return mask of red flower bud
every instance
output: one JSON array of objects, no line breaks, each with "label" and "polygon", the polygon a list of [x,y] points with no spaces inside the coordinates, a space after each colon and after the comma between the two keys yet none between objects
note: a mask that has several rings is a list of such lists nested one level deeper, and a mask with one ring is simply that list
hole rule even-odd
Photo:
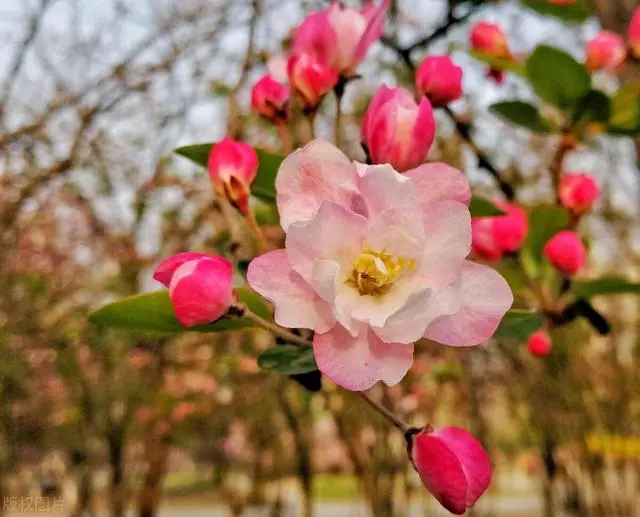
[{"label": "red flower bud", "polygon": [[459,66],[455,65],[449,56],[429,56],[423,60],[418,68],[416,74],[416,85],[419,93],[428,97],[432,104],[438,106],[443,106],[462,97],[462,80],[463,74],[462,70]]},{"label": "red flower bud", "polygon": [[250,187],[256,176],[258,164],[258,158],[254,149],[246,143],[236,141],[225,137],[221,142],[213,147],[210,153],[208,161],[208,172],[215,189],[219,194],[224,196],[245,215],[249,209]]},{"label": "red flower bud", "polygon": [[480,257],[488,261],[500,260],[505,253],[517,251],[523,244],[528,232],[528,224],[526,212],[517,205],[499,202],[495,204],[505,211],[506,215],[500,216],[476,218],[472,219],[472,249]]},{"label": "red flower bud", "polygon": [[552,345],[551,339],[547,333],[543,331],[538,331],[530,336],[527,344],[529,352],[536,357],[544,357],[548,355],[551,349]]},{"label": "red flower bud", "polygon": [[496,24],[485,22],[478,22],[472,28],[470,34],[470,42],[473,49],[498,59],[511,59],[512,56],[506,36],[502,29]]},{"label": "red flower bud", "polygon": [[636,59],[640,59],[640,7],[635,9],[631,22],[629,26],[628,35],[628,40],[629,48],[631,53]]},{"label": "red flower bud", "polygon": [[562,177],[559,189],[559,197],[562,205],[572,211],[575,215],[580,215],[589,211],[600,195],[599,187],[593,178],[587,174],[581,173],[576,174],[567,174]]},{"label": "red flower bud", "polygon": [[315,109],[320,103],[324,97],[337,83],[339,77],[337,73],[315,57],[310,54],[299,54],[293,56],[289,59],[287,69],[289,78],[289,82],[294,91],[299,95],[305,108],[311,110]]},{"label": "red flower bud", "polygon": [[461,515],[479,499],[489,486],[492,476],[492,467],[487,453],[479,441],[462,428],[449,427],[430,431],[425,429],[413,436],[410,450],[413,463],[424,485],[447,510],[457,515]]},{"label": "red flower bud", "polygon": [[289,88],[285,85],[277,81],[268,74],[260,79],[254,86],[252,90],[251,102],[254,110],[267,119],[275,122],[287,120],[287,105],[290,95]]},{"label": "red flower bud", "polygon": [[601,70],[605,70],[613,72],[617,71],[624,62],[626,57],[626,49],[624,41],[619,35],[609,31],[601,31],[595,38],[588,42],[586,49],[586,68],[592,72]]},{"label": "red flower bud", "polygon": [[369,106],[363,120],[361,130],[362,141],[367,148],[373,164],[389,163],[401,173],[416,167],[423,163],[433,142],[435,134],[435,121],[432,107],[428,99],[423,98],[418,105],[410,92],[403,88],[390,88],[383,85],[378,89]]},{"label": "red flower bud", "polygon": [[572,276],[585,266],[586,260],[586,248],[578,236],[573,232],[565,230],[558,233],[545,244],[544,249],[544,254],[554,267],[565,275]]},{"label": "red flower bud", "polygon": [[213,322],[223,316],[228,310],[233,300],[232,277],[232,264],[227,260],[221,257],[194,253],[182,253],[166,260],[159,265],[154,274],[154,278],[164,285],[169,287],[169,292],[176,317],[186,327]]}]

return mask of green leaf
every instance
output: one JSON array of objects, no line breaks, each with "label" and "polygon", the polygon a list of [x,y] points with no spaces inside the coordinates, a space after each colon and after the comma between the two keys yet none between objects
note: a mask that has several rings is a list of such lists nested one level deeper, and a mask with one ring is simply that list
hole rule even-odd
[{"label": "green leaf", "polygon": [[[169,333],[192,331],[201,332],[216,332],[239,329],[252,328],[257,325],[246,318],[225,317],[211,324],[195,326],[187,329],[178,321],[173,310],[168,290],[161,290],[127,297],[104,306],[89,315],[89,321],[99,326],[133,330]],[[243,288],[235,290],[239,300],[249,307],[251,311],[266,319],[271,319],[270,310],[264,303],[261,297],[252,291]]]},{"label": "green leaf", "polygon": [[499,326],[494,335],[495,338],[508,338],[517,339],[523,341],[527,339],[532,333],[542,328],[543,320],[537,312],[529,310],[517,309],[512,309],[504,316]]},{"label": "green leaf", "polygon": [[512,123],[538,133],[547,133],[551,131],[551,127],[541,116],[536,107],[528,103],[520,101],[508,101],[494,104],[489,108],[492,113]]},{"label": "green leaf", "polygon": [[513,60],[497,58],[479,51],[470,49],[468,52],[471,56],[480,61],[485,63],[494,69],[503,71],[512,72],[522,76],[526,76],[526,70],[521,64]]},{"label": "green leaf", "polygon": [[607,123],[609,121],[611,112],[611,102],[608,96],[604,93],[598,90],[591,90],[584,98],[580,100],[575,112],[574,123],[585,124],[595,122]]},{"label": "green leaf", "polygon": [[[256,178],[251,189],[252,194],[264,201],[271,203],[275,203],[276,197],[275,182],[278,170],[284,158],[283,156],[274,154],[261,149],[255,149],[257,156],[258,154],[259,164]],[[210,143],[198,144],[182,147],[174,150],[175,153],[186,158],[199,165],[206,168],[209,154],[214,144]]]},{"label": "green leaf", "polygon": [[618,277],[605,277],[598,279],[589,281],[575,282],[572,285],[572,291],[577,298],[591,298],[595,296],[606,295],[629,294],[636,294],[640,295],[640,283],[636,283],[632,282],[627,279]]},{"label": "green leaf", "polygon": [[258,364],[261,369],[286,375],[294,375],[312,372],[318,369],[314,357],[312,348],[302,348],[292,345],[280,345],[265,350],[258,358]]},{"label": "green leaf", "polygon": [[609,121],[609,125],[608,132],[615,134],[630,135],[635,135],[640,133],[640,81],[625,83],[611,99],[611,115]]},{"label": "green leaf", "polygon": [[523,5],[543,15],[555,17],[570,23],[581,23],[587,20],[591,14],[586,0],[576,0],[573,4],[565,5],[558,5],[552,4],[547,0],[522,0]]},{"label": "green leaf", "polygon": [[591,88],[591,77],[585,67],[570,55],[563,51],[553,47],[542,45],[537,47],[527,60],[526,65],[527,76],[535,92],[541,99],[563,109],[572,108],[580,100],[588,94]]},{"label": "green leaf", "polygon": [[538,263],[542,262],[543,254],[543,248],[550,238],[560,231],[568,227],[570,220],[569,212],[565,208],[553,205],[542,205],[533,208],[529,215],[529,229],[524,248],[530,253],[532,258]]},{"label": "green leaf", "polygon": [[490,201],[484,198],[477,196],[472,196],[472,198],[469,207],[470,212],[472,217],[487,217],[494,216],[505,215],[505,212],[499,208]]}]

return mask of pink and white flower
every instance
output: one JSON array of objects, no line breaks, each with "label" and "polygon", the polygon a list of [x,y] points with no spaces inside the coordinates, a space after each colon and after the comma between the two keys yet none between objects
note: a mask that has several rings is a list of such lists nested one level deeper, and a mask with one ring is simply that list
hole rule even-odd
[{"label": "pink and white flower", "polygon": [[462,173],[444,164],[426,164],[400,175],[390,165],[368,166],[351,162],[337,148],[322,140],[316,140],[286,158],[281,167],[276,180],[277,200],[282,225],[286,233],[286,248],[266,253],[250,262],[247,278],[252,288],[274,303],[276,323],[285,327],[308,328],[315,330],[314,351],[319,369],[339,385],[351,390],[365,390],[380,380],[391,386],[403,378],[413,361],[413,343],[423,337],[454,346],[475,346],[490,338],[514,298],[505,280],[491,268],[467,261],[471,243],[470,215],[467,205],[470,199],[469,186]]},{"label": "pink and white flower", "polygon": [[382,35],[385,15],[390,5],[390,0],[383,0],[380,5],[370,3],[360,11],[343,7],[337,0],[327,9],[311,13],[301,24],[296,31],[293,40],[293,54],[304,54],[313,56],[340,75],[347,76],[353,75],[356,67],[364,58],[370,46]]},{"label": "pink and white flower", "polygon": [[233,272],[232,264],[222,257],[192,252],[185,252],[173,256],[162,262],[155,270],[153,278],[168,288],[175,314],[179,321],[186,327],[210,323],[222,317],[228,310],[233,300],[232,276]]},{"label": "pink and white flower", "polygon": [[479,441],[462,428],[448,427],[435,430],[424,430],[413,436],[410,449],[413,463],[424,485],[447,510],[457,515],[463,515],[468,508],[472,507],[489,486],[492,478],[492,469],[489,456]]}]

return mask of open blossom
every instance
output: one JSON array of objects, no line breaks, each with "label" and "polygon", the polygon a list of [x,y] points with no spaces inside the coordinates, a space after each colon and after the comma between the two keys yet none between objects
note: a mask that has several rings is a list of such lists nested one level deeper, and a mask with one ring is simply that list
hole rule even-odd
[{"label": "open blossom", "polygon": [[347,77],[353,74],[357,66],[364,58],[370,46],[382,35],[385,15],[390,5],[390,0],[383,0],[379,6],[371,2],[360,11],[343,7],[340,2],[335,1],[329,8],[309,14],[295,32],[293,43],[293,54],[305,54],[314,56],[318,61],[322,62],[337,73]]},{"label": "open blossom", "polygon": [[416,73],[416,85],[419,93],[428,97],[432,104],[438,106],[443,106],[458,99],[462,96],[462,79],[463,75],[462,68],[454,64],[449,56],[427,56],[419,66]]},{"label": "open blossom", "polygon": [[233,270],[230,262],[222,257],[192,252],[185,252],[173,256],[162,262],[156,269],[153,278],[168,288],[174,310],[177,318],[186,327],[210,323],[222,317],[228,310],[233,300],[232,275]]},{"label": "open blossom", "polygon": [[600,194],[599,188],[592,176],[580,172],[575,174],[566,174],[562,177],[559,189],[559,198],[562,205],[570,210],[577,215],[584,214],[590,210]]},{"label": "open blossom", "polygon": [[276,80],[270,75],[266,73],[254,86],[252,90],[251,101],[253,109],[262,116],[269,120],[276,122],[286,120],[287,116],[287,105],[290,95],[289,88],[284,84]]},{"label": "open blossom", "polygon": [[552,345],[552,341],[548,334],[544,331],[538,331],[531,335],[528,340],[527,346],[529,351],[533,356],[538,357],[544,357],[548,355],[551,349]]},{"label": "open blossom", "polygon": [[258,158],[254,149],[250,145],[226,137],[219,143],[212,148],[208,160],[208,172],[215,189],[220,195],[224,196],[244,214],[249,210],[250,187],[256,176],[258,165]]},{"label": "open blossom", "polygon": [[413,436],[410,448],[413,463],[425,486],[447,510],[457,515],[461,515],[477,501],[490,485],[492,477],[492,469],[489,457],[481,443],[465,430],[460,428],[449,427],[435,430],[424,430]]},{"label": "open blossom", "polygon": [[626,47],[623,38],[615,33],[606,30],[600,32],[597,36],[587,43],[586,50],[586,65],[587,69],[593,72],[599,70],[616,71],[624,62],[626,58]]},{"label": "open blossom", "polygon": [[289,59],[287,67],[289,83],[292,88],[299,96],[305,108],[309,110],[315,109],[319,104],[327,93],[335,86],[338,81],[338,75],[324,63],[311,54],[295,54]]},{"label": "open blossom", "polygon": [[505,253],[515,252],[522,246],[528,232],[528,224],[526,212],[520,206],[501,202],[494,203],[505,211],[506,215],[498,216],[473,218],[472,223],[472,250],[480,257],[488,261],[496,261],[501,259]]},{"label": "open blossom", "polygon": [[640,7],[637,7],[634,12],[632,19],[629,26],[628,35],[628,40],[629,48],[631,53],[635,58],[640,59]]},{"label": "open blossom", "polygon": [[250,286],[275,304],[275,321],[284,327],[309,328],[315,331],[313,344],[316,361],[321,371],[338,384],[350,390],[365,390],[380,380],[391,385],[400,382],[413,362],[413,342],[423,337],[454,346],[474,346],[488,339],[513,301],[511,290],[505,280],[491,268],[467,261],[471,240],[470,216],[467,206],[470,199],[469,186],[462,173],[444,164],[426,164],[401,175],[388,165],[368,166],[351,162],[336,148],[323,140],[316,140],[286,158],[276,179],[277,202],[283,228],[286,232],[286,249],[271,251],[252,260],[247,275]]},{"label": "open blossom", "polygon": [[410,92],[403,87],[391,88],[384,85],[378,89],[369,106],[362,122],[361,132],[362,142],[366,147],[373,164],[391,164],[396,170],[403,172],[416,167],[423,163],[432,144],[435,136],[435,121],[432,106],[428,99],[423,97],[418,105]]},{"label": "open blossom", "polygon": [[585,266],[586,262],[586,248],[577,234],[571,231],[566,230],[558,233],[546,243],[543,250],[544,254],[554,267],[565,275],[572,276]]}]

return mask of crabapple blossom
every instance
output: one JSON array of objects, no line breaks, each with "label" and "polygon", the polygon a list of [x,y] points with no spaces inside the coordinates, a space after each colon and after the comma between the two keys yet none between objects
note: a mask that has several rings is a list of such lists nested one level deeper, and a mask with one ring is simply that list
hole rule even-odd
[{"label": "crabapple blossom", "polygon": [[558,233],[546,243],[543,250],[546,257],[555,268],[565,275],[572,276],[585,266],[586,262],[586,249],[578,235],[571,231],[566,230]]},{"label": "crabapple blossom", "polygon": [[[513,58],[506,35],[499,25],[487,22],[478,22],[472,28],[470,34],[470,42],[473,49],[495,59],[506,60],[511,61]],[[499,84],[504,81],[504,71],[494,68],[490,68],[487,75],[495,80]]]},{"label": "crabapple blossom", "polygon": [[271,251],[250,262],[247,278],[251,287],[275,304],[275,320],[280,326],[315,330],[313,345],[316,361],[321,371],[338,384],[350,390],[365,390],[380,380],[391,386],[399,382],[412,364],[414,342],[422,337],[453,346],[473,346],[489,339],[514,299],[505,280],[493,269],[466,260],[471,244],[470,216],[467,205],[470,199],[469,185],[461,172],[444,164],[425,164],[401,175],[389,165],[369,166],[352,162],[337,148],[322,140],[316,140],[286,158],[281,166],[276,180],[277,202],[283,228],[286,233],[286,249]]},{"label": "crabapple blossom", "polygon": [[402,87],[392,88],[383,85],[378,89],[371,102],[363,119],[361,129],[361,137],[371,159],[374,164],[390,164],[400,172],[404,172],[423,163],[433,142],[435,135],[435,121],[432,106],[428,99],[423,97],[418,105],[408,90]]},{"label": "crabapple blossom", "polygon": [[574,174],[565,174],[561,179],[559,190],[559,198],[562,205],[570,210],[576,215],[584,214],[590,210],[600,194],[599,188],[592,176],[582,173],[576,173]]},{"label": "crabapple blossom", "polygon": [[340,2],[335,1],[329,8],[309,14],[296,30],[293,41],[293,54],[302,54],[311,55],[340,75],[347,76],[353,75],[356,67],[364,58],[370,46],[382,35],[385,15],[391,3],[391,0],[383,0],[380,4],[370,3],[359,11],[343,7]]},{"label": "crabapple blossom", "polygon": [[495,261],[501,259],[505,253],[515,252],[521,247],[528,232],[528,224],[526,212],[519,206],[498,201],[495,204],[507,213],[501,216],[473,218],[472,223],[472,250],[480,257],[488,261]]},{"label": "crabapple blossom", "polygon": [[453,63],[450,57],[446,56],[429,56],[425,58],[419,66],[416,73],[416,84],[418,92],[422,95],[426,95],[434,106],[443,106],[458,99],[462,96],[462,81],[463,73],[461,68]]},{"label": "crabapple blossom", "polygon": [[296,54],[291,57],[288,62],[287,68],[290,85],[300,98],[306,110],[315,110],[326,94],[335,86],[338,81],[338,75],[331,69],[311,54]]},{"label": "crabapple blossom", "polygon": [[287,116],[287,105],[290,95],[289,88],[284,84],[276,80],[271,75],[266,74],[253,86],[251,98],[251,103],[254,110],[266,119],[276,122],[286,120]]},{"label": "crabapple blossom", "polygon": [[213,322],[225,314],[228,310],[233,300],[232,275],[232,264],[222,257],[190,252],[184,252],[164,260],[156,269],[152,277],[169,289],[172,304],[177,318],[186,327]]},{"label": "crabapple blossom", "polygon": [[629,26],[628,33],[628,43],[631,54],[636,58],[640,58],[640,7],[637,7],[634,12],[632,19]]},{"label": "crabapple blossom", "polygon": [[533,356],[538,357],[544,357],[548,355],[550,351],[552,346],[552,342],[548,334],[544,331],[538,331],[533,334],[529,337],[527,345],[529,351]]},{"label": "crabapple blossom", "polygon": [[208,173],[215,189],[219,194],[227,198],[241,213],[246,214],[249,208],[250,187],[257,174],[258,158],[254,149],[248,144],[225,137],[222,141],[213,147],[208,158]]},{"label": "crabapple blossom", "polygon": [[597,36],[588,42],[586,46],[586,66],[589,71],[593,71],[605,70],[614,72],[622,65],[626,57],[626,48],[623,38],[613,32],[604,30],[600,32]]},{"label": "crabapple blossom", "polygon": [[447,510],[457,515],[461,515],[477,501],[490,485],[492,477],[492,469],[489,457],[481,443],[464,429],[452,427],[433,430],[425,429],[411,437],[410,452],[413,463],[424,485]]}]

